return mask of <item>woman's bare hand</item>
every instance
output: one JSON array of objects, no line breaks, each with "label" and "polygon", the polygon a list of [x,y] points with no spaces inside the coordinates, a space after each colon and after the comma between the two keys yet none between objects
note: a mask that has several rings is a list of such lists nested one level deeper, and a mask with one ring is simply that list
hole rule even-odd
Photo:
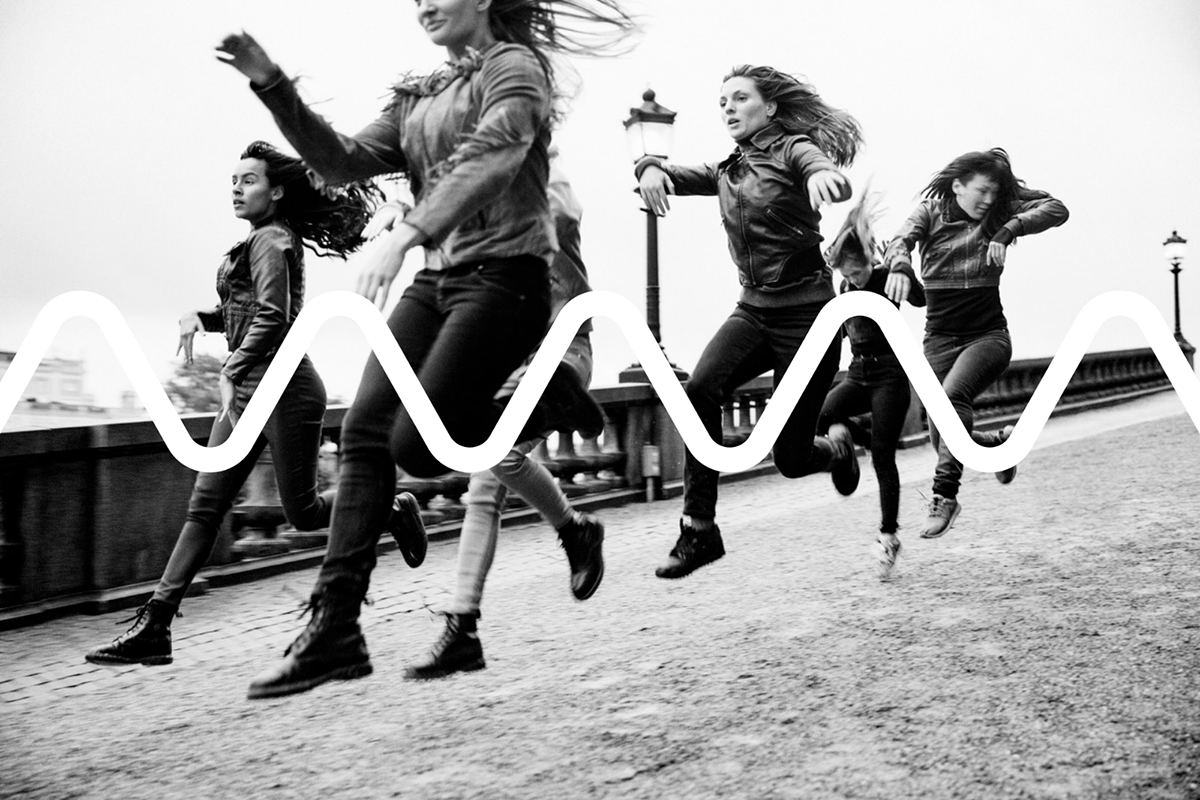
[{"label": "woman's bare hand", "polygon": [[657,166],[652,165],[643,170],[639,183],[639,193],[648,210],[658,216],[664,216],[669,209],[668,195],[675,193],[673,183],[665,171]]},{"label": "woman's bare hand", "polygon": [[219,60],[235,68],[257,85],[266,86],[278,76],[280,69],[267,55],[263,49],[250,34],[243,32],[229,35],[216,48]]}]

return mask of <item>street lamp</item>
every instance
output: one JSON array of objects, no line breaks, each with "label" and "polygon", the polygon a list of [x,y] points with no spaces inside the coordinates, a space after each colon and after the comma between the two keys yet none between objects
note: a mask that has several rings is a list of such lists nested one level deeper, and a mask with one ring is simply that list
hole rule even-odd
[{"label": "street lamp", "polygon": [[[648,88],[643,94],[643,103],[638,108],[631,108],[629,118],[624,121],[628,146],[635,162],[646,156],[654,156],[664,159],[668,159],[673,139],[673,124],[676,113],[655,102],[655,92]],[[659,314],[660,309],[659,292],[657,217],[649,208],[642,208],[646,215],[647,269],[646,290],[646,313],[647,325],[662,350]],[[618,379],[620,383],[647,382],[646,373],[640,364],[634,364],[619,373]],[[686,380],[689,374],[679,368],[667,359],[678,380]]]},{"label": "street lamp", "polygon": [[1187,240],[1179,236],[1177,231],[1173,231],[1171,236],[1163,242],[1164,257],[1171,266],[1171,271],[1174,277],[1174,301],[1175,323],[1174,336],[1189,364],[1195,366],[1193,361],[1195,349],[1184,337],[1181,330],[1179,287],[1179,275],[1182,269],[1181,265],[1186,255],[1186,249]]}]

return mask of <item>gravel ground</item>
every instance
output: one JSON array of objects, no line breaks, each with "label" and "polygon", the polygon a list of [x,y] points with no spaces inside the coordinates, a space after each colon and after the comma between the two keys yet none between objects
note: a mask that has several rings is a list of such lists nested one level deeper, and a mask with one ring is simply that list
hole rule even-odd
[{"label": "gravel ground", "polygon": [[83,663],[82,652],[112,634],[118,614],[67,619],[0,634],[0,796],[35,798],[659,798],[1200,798],[1200,551],[1195,538],[1200,522],[1200,435],[1184,415],[1078,437],[1046,436],[1009,487],[969,471],[960,497],[964,509],[953,531],[935,542],[915,537],[934,458],[928,447],[902,453],[904,550],[897,578],[884,584],[873,576],[869,552],[879,503],[867,457],[860,492],[841,500],[822,475],[791,482],[775,476],[722,487],[721,520],[729,555],[681,582],[663,582],[651,573],[673,543],[677,501],[603,511],[609,529],[607,578],[595,597],[583,604],[570,600],[564,559],[544,526],[518,526],[504,533],[480,622],[488,669],[421,685],[400,680],[402,666],[425,651],[440,632],[441,619],[429,615],[453,581],[454,543],[435,544],[423,569],[412,573],[394,554],[381,559],[364,622],[376,674],[275,701],[245,701],[248,680],[273,662],[303,625],[291,611],[312,585],[312,569],[190,599],[176,625],[176,663],[166,667],[98,668]]}]

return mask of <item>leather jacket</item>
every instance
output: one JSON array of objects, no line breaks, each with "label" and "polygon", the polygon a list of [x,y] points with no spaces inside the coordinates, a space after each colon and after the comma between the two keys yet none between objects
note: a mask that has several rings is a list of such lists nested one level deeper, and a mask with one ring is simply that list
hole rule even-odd
[{"label": "leather jacket", "polygon": [[[717,195],[732,258],[738,268],[744,301],[754,305],[774,305],[770,295],[788,296],[790,303],[833,299],[832,274],[817,249],[823,238],[819,231],[820,213],[812,208],[805,189],[808,179],[817,172],[836,169],[836,165],[806,136],[789,134],[775,121],[755,133],[723,161],[688,167],[669,164],[651,156],[641,159],[635,167],[637,178],[651,164],[661,167],[673,181],[675,195]],[[850,183],[843,178],[839,200],[850,197]]]},{"label": "leather jacket", "polygon": [[257,224],[247,239],[230,250],[218,272],[216,287],[221,303],[211,310],[198,312],[206,331],[225,333],[230,353],[222,369],[235,385],[240,384],[254,367],[272,357],[286,336],[303,305],[305,275],[302,244],[298,236],[282,221],[268,219]]},{"label": "leather jacket", "polygon": [[404,220],[428,236],[426,247],[440,251],[426,266],[443,269],[498,258],[526,255],[540,257],[549,265],[558,246],[547,199],[548,149],[550,141],[551,91],[546,74],[532,51],[523,45],[498,42],[426,77],[401,82],[384,113],[353,137],[341,135],[302,102],[292,81],[281,75],[266,87],[251,86],[271,112],[280,130],[306,163],[327,182],[334,184],[401,172],[409,178],[416,203]]},{"label": "leather jacket", "polygon": [[984,235],[982,223],[954,215],[948,204],[955,200],[926,199],[921,202],[888,245],[883,262],[892,269],[902,266],[912,267],[911,252],[918,244],[921,249],[921,278],[926,290],[969,289],[999,286],[1003,267],[988,263],[987,254],[990,241],[998,241],[1007,244],[1017,237],[1034,234],[1062,224],[1067,220],[1069,212],[1063,203],[1043,192],[1042,196],[1020,203],[1006,224],[990,239]]}]

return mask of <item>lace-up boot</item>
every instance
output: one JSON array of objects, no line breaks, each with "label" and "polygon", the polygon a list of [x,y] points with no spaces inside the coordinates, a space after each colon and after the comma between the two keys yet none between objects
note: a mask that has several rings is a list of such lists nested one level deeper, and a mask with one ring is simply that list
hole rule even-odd
[{"label": "lace-up boot", "polygon": [[178,613],[177,606],[157,599],[151,599],[136,611],[135,616],[118,623],[134,622],[127,632],[114,640],[111,644],[93,649],[84,656],[88,662],[102,664],[132,664],[161,665],[173,663],[170,623]]},{"label": "lace-up boot", "polygon": [[602,549],[604,534],[604,525],[590,514],[576,514],[572,520],[558,530],[559,541],[566,553],[571,573],[570,585],[573,596],[580,601],[590,598],[599,586],[604,574],[604,563]]},{"label": "lace-up boot", "polygon": [[307,608],[311,614],[307,627],[287,649],[283,660],[275,667],[256,678],[249,687],[249,699],[281,696],[306,691],[329,680],[346,680],[367,676],[373,671],[365,641],[358,622],[361,596],[351,592],[342,592],[329,587],[311,598]]},{"label": "lace-up boot", "polygon": [[445,613],[446,627],[441,637],[426,658],[406,668],[404,678],[412,680],[426,680],[445,677],[454,673],[480,670],[486,667],[477,630],[478,612],[470,613]]},{"label": "lace-up boot", "polygon": [[724,556],[725,552],[719,529],[714,523],[710,529],[699,530],[681,520],[680,525],[680,535],[666,562],[656,569],[657,578],[674,579],[685,577],[701,567],[717,560]]}]

